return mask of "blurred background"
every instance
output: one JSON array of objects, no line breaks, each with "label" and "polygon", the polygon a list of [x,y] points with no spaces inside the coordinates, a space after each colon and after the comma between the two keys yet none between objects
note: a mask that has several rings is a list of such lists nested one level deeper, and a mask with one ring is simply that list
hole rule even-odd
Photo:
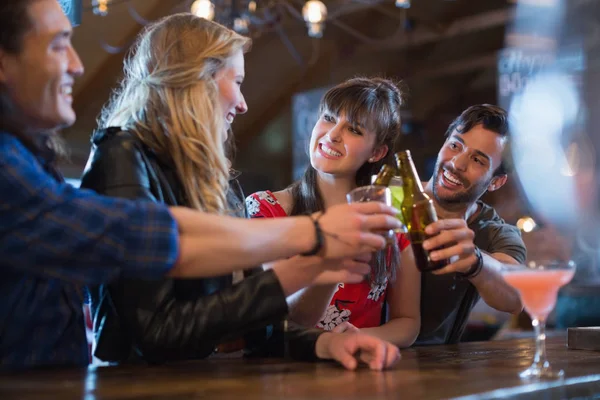
[{"label": "blurred background", "polygon": [[[87,70],[74,89],[74,104],[79,120],[63,133],[71,148],[71,162],[60,167],[76,186],[90,149],[89,137],[96,126],[96,116],[121,77],[123,58],[136,35],[145,24],[171,13],[192,10],[201,16],[218,21],[254,39],[252,50],[246,57],[246,79],[242,88],[250,111],[237,117],[233,127],[238,151],[233,166],[242,172],[240,179],[246,193],[267,189],[278,190],[290,184],[307,167],[307,144],[321,96],[327,88],[353,76],[384,76],[401,82],[405,92],[403,130],[397,149],[410,149],[422,179],[429,179],[447,126],[464,109],[476,103],[495,103],[509,110],[514,119],[512,129],[515,139],[508,157],[517,171],[504,188],[485,198],[507,222],[521,227],[530,258],[573,258],[579,263],[575,280],[562,291],[553,322],[556,327],[600,325],[600,269],[596,266],[599,246],[596,152],[600,119],[600,0],[411,0],[212,0],[61,0],[76,27],[73,43]],[[480,305],[475,310],[465,340],[490,339],[503,325],[508,332],[530,326]]]}]

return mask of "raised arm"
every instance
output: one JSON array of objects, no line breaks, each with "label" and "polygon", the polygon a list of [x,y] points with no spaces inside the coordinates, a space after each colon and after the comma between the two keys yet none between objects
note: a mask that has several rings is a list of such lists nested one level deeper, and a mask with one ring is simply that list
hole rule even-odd
[{"label": "raised arm", "polygon": [[[24,150],[19,142],[0,143],[4,147],[0,164],[0,191],[6,194],[0,212],[0,233],[4,238],[0,243],[0,266],[10,269],[26,270],[35,275],[48,276],[85,284],[103,283],[120,275],[153,278],[169,273],[173,276],[211,276],[220,275],[251,265],[255,265],[311,250],[317,242],[314,225],[309,217],[251,221],[206,214],[182,208],[174,208],[169,211],[165,206],[149,202],[124,200],[100,196],[88,190],[78,190],[65,183],[60,183],[52,179],[33,156],[23,156]],[[351,206],[340,207],[322,216],[319,221],[323,232],[323,246],[319,254],[328,259],[384,247],[383,237],[369,231],[399,227],[393,216],[394,210],[377,203],[365,203]]]},{"label": "raised arm", "polygon": [[452,258],[452,263],[434,273],[439,274],[459,272],[457,273],[467,274],[466,278],[474,285],[485,302],[490,306],[500,311],[516,314],[522,312],[522,305],[518,292],[504,281],[499,272],[502,263],[513,264],[525,261],[526,249],[515,227],[504,224],[498,224],[495,228],[493,233],[494,245],[489,254],[480,250],[481,260],[478,259],[474,233],[462,219],[448,219],[437,221],[426,228],[427,233],[435,236],[424,242],[423,246],[428,249],[434,249],[450,244],[446,248],[432,252],[431,257],[437,260]]},{"label": "raised arm", "polygon": [[45,171],[39,161],[16,140],[4,135],[0,141],[2,156],[0,160],[0,191],[3,195],[3,202],[0,208],[0,266],[5,269],[23,271],[36,276],[57,278],[82,284],[106,282],[121,274],[155,278],[166,274],[175,262],[179,253],[177,226],[165,207],[150,203],[106,198],[89,191],[78,190],[65,183],[59,183]]}]

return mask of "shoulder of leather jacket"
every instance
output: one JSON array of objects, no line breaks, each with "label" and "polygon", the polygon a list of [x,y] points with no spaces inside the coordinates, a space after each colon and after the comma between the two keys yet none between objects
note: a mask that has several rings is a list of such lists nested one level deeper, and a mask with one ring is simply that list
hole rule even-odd
[{"label": "shoulder of leather jacket", "polygon": [[92,148],[81,179],[81,187],[92,189],[102,194],[108,188],[134,186],[139,186],[145,188],[150,188],[150,179],[146,156],[143,151],[139,140],[129,133],[118,128],[107,128],[95,132],[92,136]]}]

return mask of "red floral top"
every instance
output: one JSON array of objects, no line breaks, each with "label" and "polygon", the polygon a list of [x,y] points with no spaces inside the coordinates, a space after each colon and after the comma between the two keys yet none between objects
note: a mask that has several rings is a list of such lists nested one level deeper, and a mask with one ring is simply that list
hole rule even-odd
[{"label": "red floral top", "polygon": [[[326,330],[331,330],[343,322],[347,321],[359,328],[375,327],[381,325],[381,314],[387,288],[387,280],[382,284],[370,283],[366,280],[357,284],[339,284],[330,304],[316,327]],[[286,217],[286,213],[273,194],[269,191],[255,193],[247,197],[246,202],[248,212],[252,218],[259,218]],[[404,250],[410,243],[404,235],[400,234],[398,240],[400,251]]]}]

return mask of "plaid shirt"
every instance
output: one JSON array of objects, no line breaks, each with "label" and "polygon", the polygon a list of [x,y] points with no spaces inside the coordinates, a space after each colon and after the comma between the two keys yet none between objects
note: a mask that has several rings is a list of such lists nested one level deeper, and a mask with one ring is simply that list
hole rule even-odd
[{"label": "plaid shirt", "polygon": [[157,278],[167,273],[176,261],[178,254],[178,235],[177,226],[165,205],[140,201],[136,202],[99,196],[90,191],[76,189],[49,174],[42,161],[32,154],[18,139],[6,133],[0,133],[0,369],[44,365],[85,365],[89,362],[82,306],[83,300],[82,287],[87,284],[99,284],[120,276],[128,277]]}]

